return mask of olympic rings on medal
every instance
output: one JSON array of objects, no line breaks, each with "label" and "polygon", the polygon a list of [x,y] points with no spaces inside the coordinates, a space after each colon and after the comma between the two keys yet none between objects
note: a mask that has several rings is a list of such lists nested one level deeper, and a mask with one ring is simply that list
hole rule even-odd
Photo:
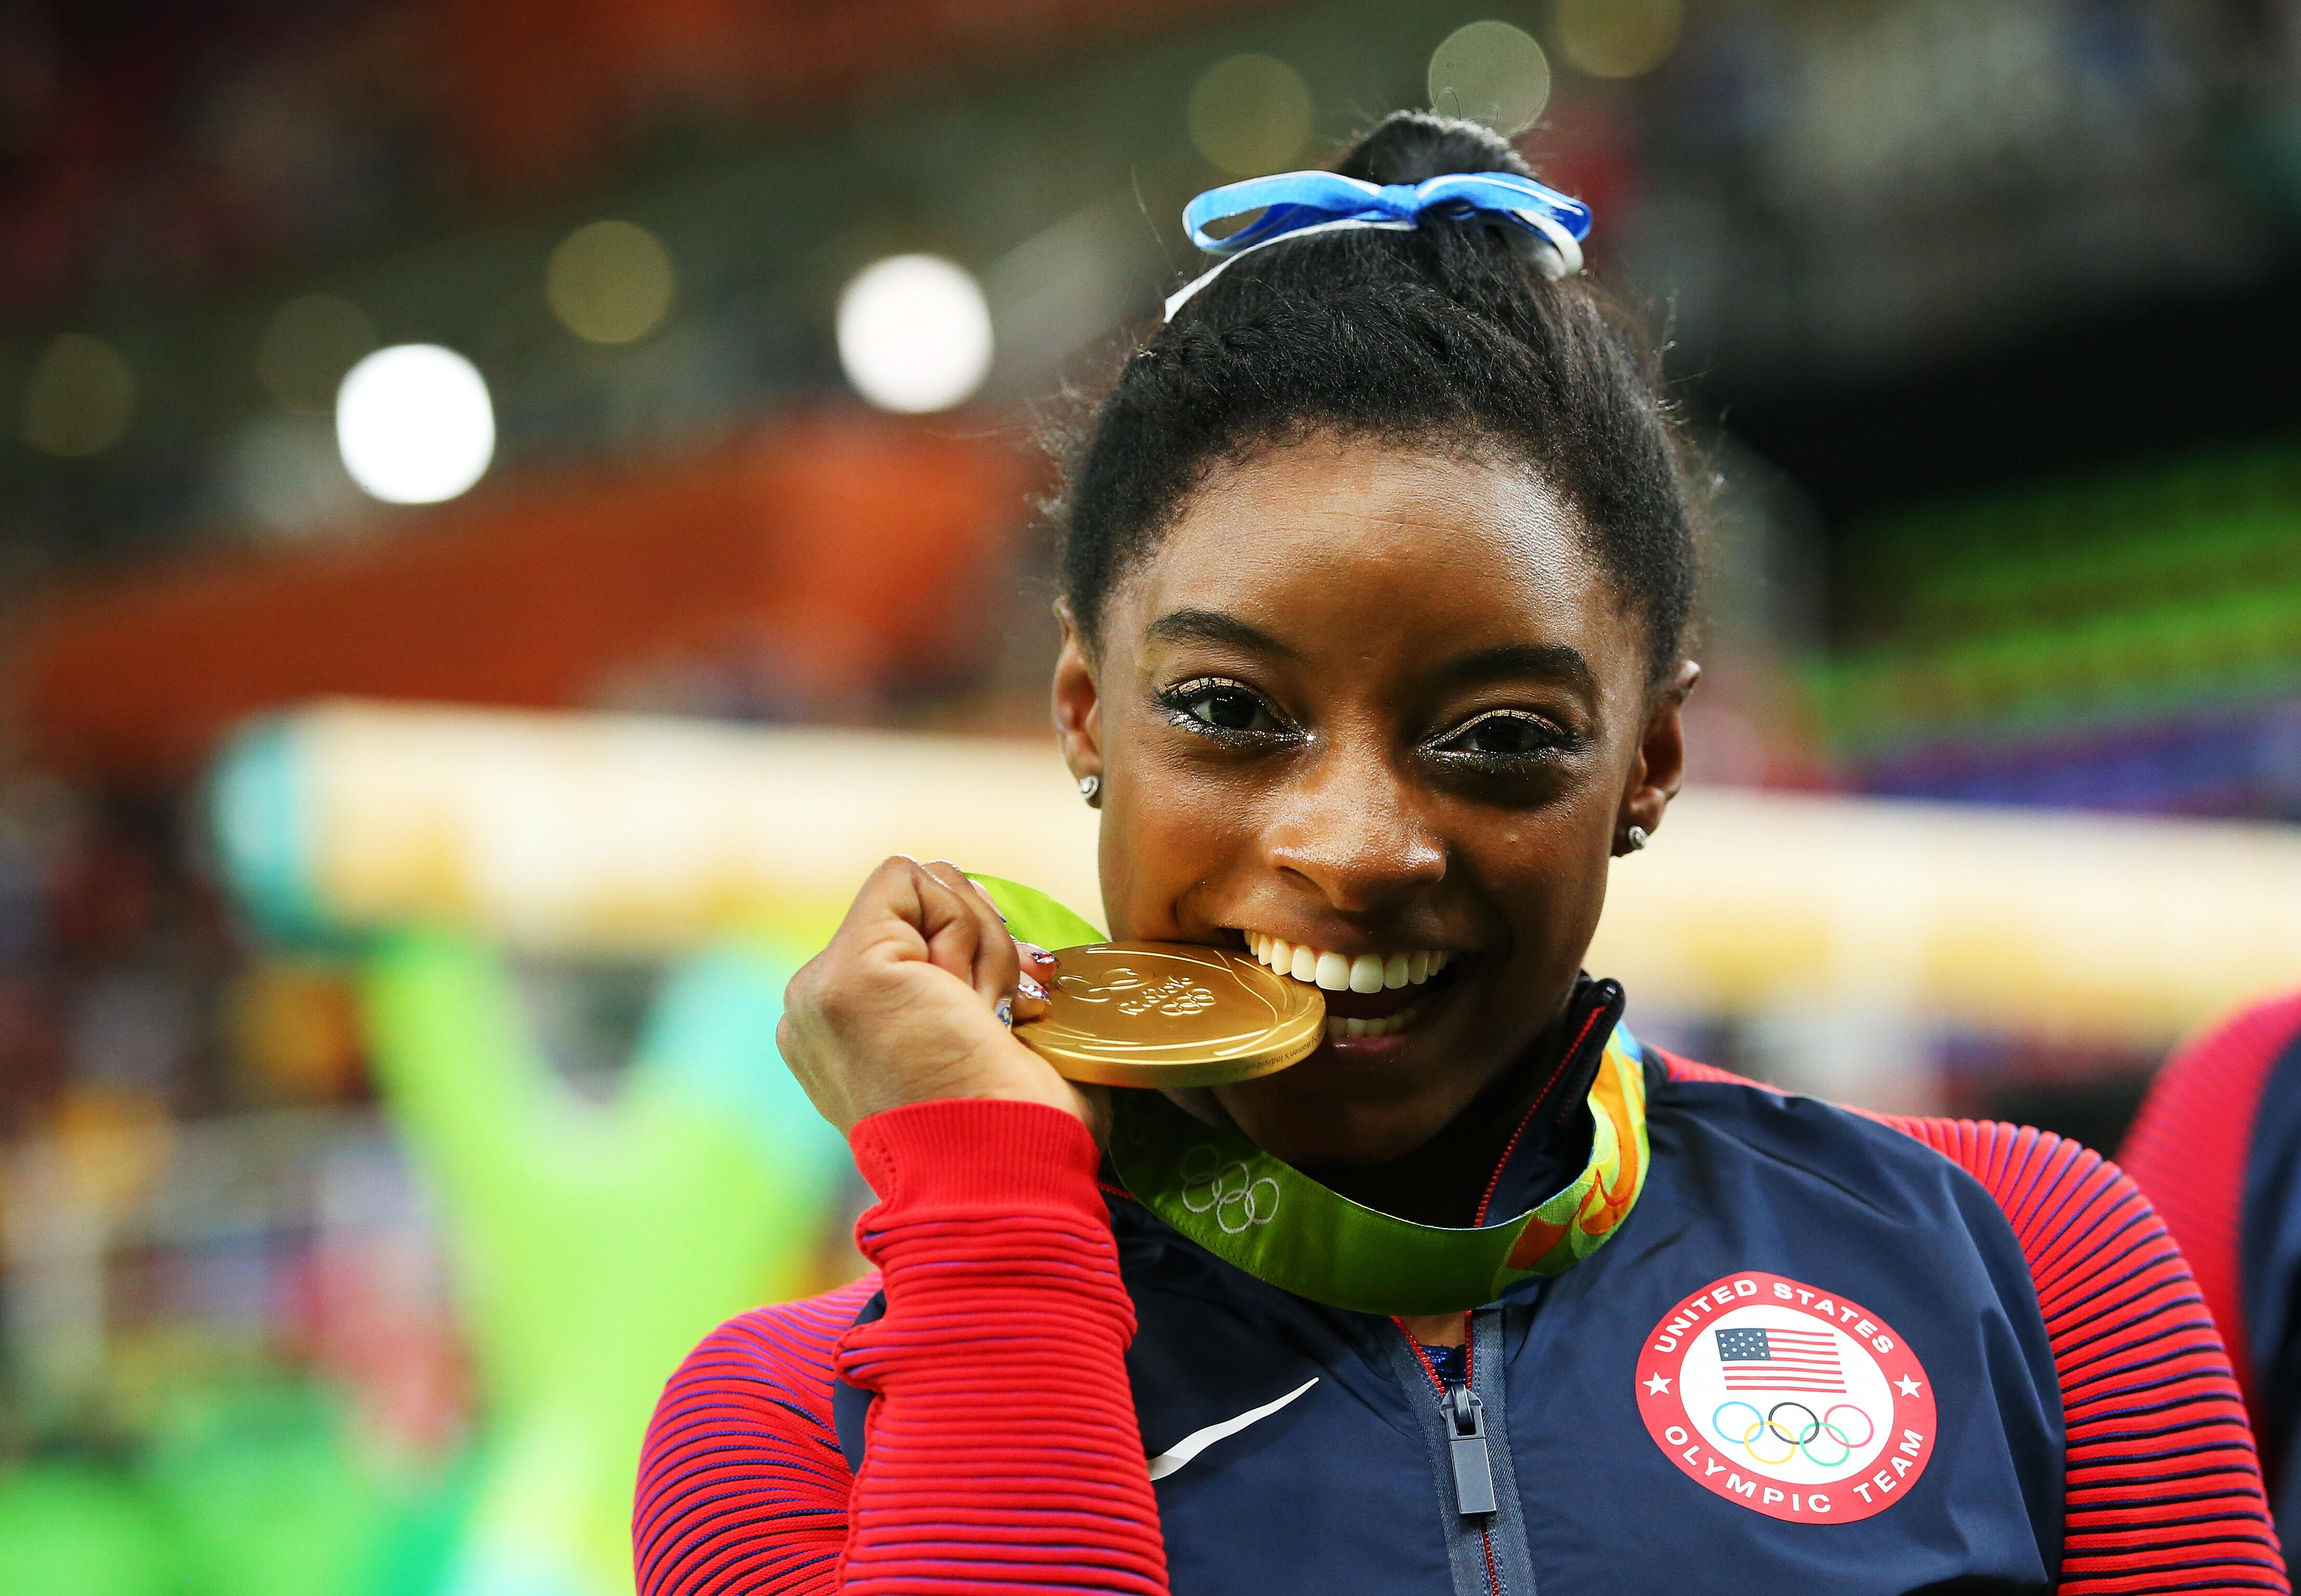
[{"label": "olympic rings on medal", "polygon": [[1212,1149],[1194,1148],[1185,1154],[1181,1166],[1184,1182],[1181,1195],[1184,1207],[1195,1215],[1211,1212],[1216,1222],[1226,1233],[1237,1234],[1252,1226],[1268,1224],[1278,1210],[1282,1190],[1272,1177],[1255,1178],[1243,1160],[1222,1165]]}]

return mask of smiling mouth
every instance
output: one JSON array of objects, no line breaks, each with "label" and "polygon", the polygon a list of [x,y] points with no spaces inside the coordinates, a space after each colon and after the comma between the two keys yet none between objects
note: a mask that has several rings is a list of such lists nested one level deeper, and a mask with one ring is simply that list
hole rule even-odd
[{"label": "smiling mouth", "polygon": [[1407,1031],[1418,1021],[1434,990],[1433,983],[1457,958],[1452,951],[1424,949],[1347,955],[1250,931],[1244,934],[1250,952],[1276,973],[1320,988],[1326,997],[1326,1032],[1329,1040],[1388,1036]]}]

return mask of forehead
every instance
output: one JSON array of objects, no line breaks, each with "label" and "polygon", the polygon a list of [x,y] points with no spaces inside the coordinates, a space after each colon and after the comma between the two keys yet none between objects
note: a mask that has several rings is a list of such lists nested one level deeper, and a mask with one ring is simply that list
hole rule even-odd
[{"label": "forehead", "polygon": [[1282,639],[1307,656],[1330,651],[1439,656],[1505,643],[1570,643],[1598,665],[1637,643],[1613,592],[1588,550],[1575,508],[1529,468],[1503,457],[1454,456],[1325,438],[1271,449],[1217,470],[1189,502],[1172,530],[1121,587],[1107,613],[1110,640],[1137,640],[1157,618],[1180,608],[1222,611]]}]

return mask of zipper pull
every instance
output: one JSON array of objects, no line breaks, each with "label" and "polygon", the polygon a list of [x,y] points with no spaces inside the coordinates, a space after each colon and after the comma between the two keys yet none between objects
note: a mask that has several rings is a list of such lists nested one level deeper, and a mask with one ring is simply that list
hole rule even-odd
[{"label": "zipper pull", "polygon": [[1497,1511],[1481,1400],[1466,1383],[1447,1389],[1444,1404],[1451,1428],[1450,1452],[1460,1513],[1465,1516],[1486,1515]]}]

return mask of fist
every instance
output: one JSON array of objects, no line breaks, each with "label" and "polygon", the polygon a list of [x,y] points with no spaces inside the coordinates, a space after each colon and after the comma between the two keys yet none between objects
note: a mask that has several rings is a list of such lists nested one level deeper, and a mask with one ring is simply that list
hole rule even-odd
[{"label": "fist", "polygon": [[1010,1034],[1009,1024],[1044,1013],[1044,985],[1056,966],[1050,956],[1015,941],[992,902],[953,865],[925,865],[900,856],[888,859],[870,876],[827,948],[799,971],[788,986],[776,1040],[782,1055],[817,1109],[843,1134],[871,1114],[914,1103],[952,1099],[1000,1098],[1049,1104],[1096,1124],[1095,1102]]}]

